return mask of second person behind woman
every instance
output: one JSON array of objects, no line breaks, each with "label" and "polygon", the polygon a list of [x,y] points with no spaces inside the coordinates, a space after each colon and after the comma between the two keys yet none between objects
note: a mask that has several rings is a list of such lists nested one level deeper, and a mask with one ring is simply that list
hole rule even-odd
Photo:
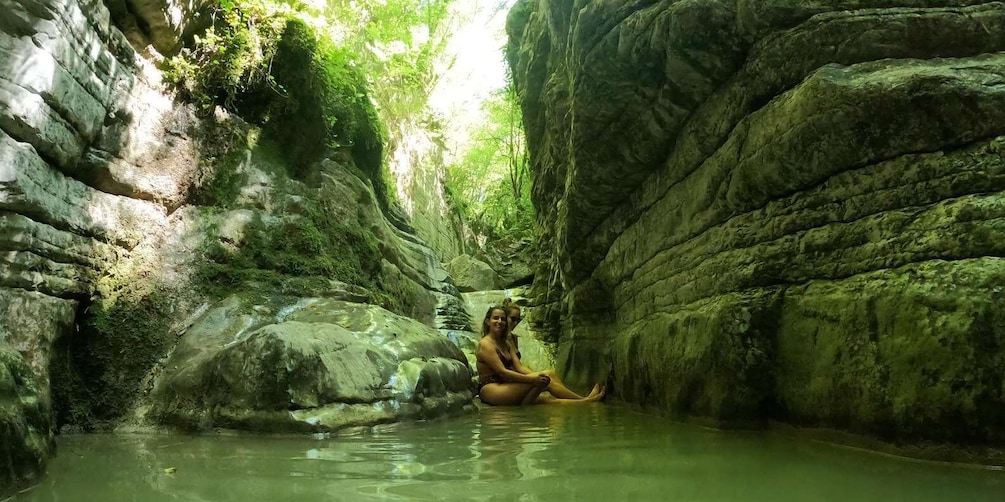
[{"label": "second person behind woman", "polygon": [[[482,336],[476,351],[476,364],[479,377],[479,395],[482,401],[491,405],[558,404],[599,401],[605,395],[603,390],[596,384],[589,396],[583,397],[571,391],[556,379],[552,379],[546,372],[534,372],[522,364],[510,337],[510,309],[502,306],[493,306],[488,309],[482,323]],[[546,391],[551,395],[541,394]]]}]

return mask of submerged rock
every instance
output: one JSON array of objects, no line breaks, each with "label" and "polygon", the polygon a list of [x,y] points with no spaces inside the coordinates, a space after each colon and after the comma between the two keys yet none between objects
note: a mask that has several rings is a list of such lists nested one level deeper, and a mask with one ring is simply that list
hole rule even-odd
[{"label": "submerged rock", "polygon": [[349,426],[377,424],[407,419],[432,418],[460,412],[472,401],[471,376],[464,354],[448,339],[430,327],[375,306],[328,299],[308,298],[275,310],[262,306],[245,308],[236,296],[211,307],[184,335],[156,381],[149,399],[149,416],[159,423],[190,429],[219,427],[261,431],[304,431],[327,432]]}]

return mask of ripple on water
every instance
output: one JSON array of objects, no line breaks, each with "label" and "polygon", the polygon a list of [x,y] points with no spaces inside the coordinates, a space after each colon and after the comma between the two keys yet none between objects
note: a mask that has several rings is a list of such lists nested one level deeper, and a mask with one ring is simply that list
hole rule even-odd
[{"label": "ripple on water", "polygon": [[792,501],[818,500],[1005,501],[1005,472],[912,461],[760,433],[717,431],[675,423],[609,405],[584,406],[482,409],[478,414],[447,420],[357,431],[346,435],[281,437],[241,435],[215,436],[149,436],[87,435],[59,437],[59,454],[50,464],[49,473],[37,487],[14,498],[18,501],[209,501],[446,500],[595,500]]}]

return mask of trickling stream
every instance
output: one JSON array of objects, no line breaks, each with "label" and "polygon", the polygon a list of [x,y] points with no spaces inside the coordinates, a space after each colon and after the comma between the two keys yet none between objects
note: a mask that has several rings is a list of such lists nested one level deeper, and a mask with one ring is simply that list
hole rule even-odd
[{"label": "trickling stream", "polygon": [[59,437],[59,451],[41,484],[13,498],[17,501],[219,501],[436,500],[507,500],[538,501],[575,500],[761,501],[950,501],[1001,501],[1005,490],[1005,472],[985,468],[915,461],[761,432],[724,432],[676,423],[610,405],[490,408],[459,418],[420,424],[404,424],[329,438],[255,436],[93,435]]}]

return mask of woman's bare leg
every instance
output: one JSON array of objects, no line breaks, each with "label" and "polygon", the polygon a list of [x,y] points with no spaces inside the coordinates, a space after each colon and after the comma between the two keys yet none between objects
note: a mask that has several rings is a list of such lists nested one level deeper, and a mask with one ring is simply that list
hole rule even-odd
[{"label": "woman's bare leg", "polygon": [[535,403],[540,394],[546,389],[544,386],[525,383],[506,382],[508,383],[490,383],[483,386],[479,394],[481,400],[487,404],[498,406],[514,406]]},{"label": "woman's bare leg", "polygon": [[[546,390],[556,398],[563,399],[582,399],[590,396],[582,396],[568,388],[559,378],[556,371],[551,369],[535,373],[546,375],[550,378],[551,381]],[[592,395],[599,390],[599,386],[596,384],[590,394]]]},{"label": "woman's bare leg", "polygon": [[544,392],[545,388],[544,386],[534,386],[526,395],[521,402],[520,405],[536,404],[536,400],[539,398],[541,393]]},{"label": "woman's bare leg", "polygon": [[539,395],[536,399],[535,404],[572,404],[598,402],[602,400],[605,394],[605,390],[601,387],[598,392],[594,393],[592,391],[589,396],[577,399],[564,399],[558,398],[548,395]]}]

